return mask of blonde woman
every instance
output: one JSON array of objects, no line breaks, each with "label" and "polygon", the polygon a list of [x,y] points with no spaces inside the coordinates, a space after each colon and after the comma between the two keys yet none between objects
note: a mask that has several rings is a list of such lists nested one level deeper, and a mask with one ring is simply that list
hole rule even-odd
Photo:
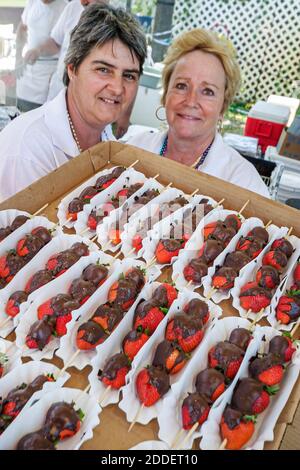
[{"label": "blonde woman", "polygon": [[139,134],[129,139],[128,143],[189,166],[232,183],[269,197],[269,192],[253,165],[243,158],[238,152],[226,145],[217,130],[218,125],[233,99],[238,89],[240,82],[240,73],[233,49],[229,47],[227,43],[212,32],[201,29],[195,29],[179,36],[168,49],[164,62],[164,67],[162,79],[163,87],[162,104],[165,108],[165,112],[168,128],[166,132],[153,133],[149,132]]}]

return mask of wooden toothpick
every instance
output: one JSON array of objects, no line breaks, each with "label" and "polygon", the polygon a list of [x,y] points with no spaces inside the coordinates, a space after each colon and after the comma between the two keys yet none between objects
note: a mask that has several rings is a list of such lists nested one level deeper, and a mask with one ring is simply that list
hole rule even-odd
[{"label": "wooden toothpick", "polygon": [[69,360],[61,370],[60,370],[56,379],[58,379],[66,370],[68,368],[72,365],[72,363],[79,354],[80,354],[81,350],[80,349],[76,349],[78,350],[73,354]]},{"label": "wooden toothpick", "polygon": [[44,209],[48,207],[49,203],[47,203],[39,209],[33,214],[32,213],[32,217],[33,217],[41,213]]},{"label": "wooden toothpick", "polygon": [[133,168],[139,161],[139,159],[136,160],[136,161],[131,164],[128,168],[129,170],[129,168]]},{"label": "wooden toothpick", "polygon": [[250,200],[247,200],[245,204],[243,206],[238,213],[240,216],[244,210],[247,206],[249,204]]},{"label": "wooden toothpick", "polygon": [[131,424],[128,430],[128,432],[130,432],[139,418],[140,415],[144,407],[144,404],[141,404],[136,414],[134,419]]}]

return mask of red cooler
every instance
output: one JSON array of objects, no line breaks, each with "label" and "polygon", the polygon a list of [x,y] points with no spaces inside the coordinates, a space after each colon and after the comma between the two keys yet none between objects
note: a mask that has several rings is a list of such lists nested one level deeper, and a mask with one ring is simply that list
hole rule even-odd
[{"label": "red cooler", "polygon": [[287,124],[289,117],[290,111],[289,107],[272,103],[262,101],[258,101],[250,110],[247,119],[244,132],[244,136],[257,137],[263,153],[265,153],[267,146],[276,146],[283,130]]}]

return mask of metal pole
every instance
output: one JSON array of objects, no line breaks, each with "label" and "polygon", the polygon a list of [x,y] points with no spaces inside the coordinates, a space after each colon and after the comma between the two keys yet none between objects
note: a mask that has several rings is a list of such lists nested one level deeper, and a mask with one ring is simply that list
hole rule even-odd
[{"label": "metal pole", "polygon": [[[154,23],[153,34],[157,33],[171,30],[172,26],[172,19],[175,1],[176,0],[158,0],[157,3]],[[168,47],[157,43],[153,41],[152,44],[152,55],[154,62],[158,62],[162,60]],[[162,36],[161,39],[163,39],[167,37]]]}]

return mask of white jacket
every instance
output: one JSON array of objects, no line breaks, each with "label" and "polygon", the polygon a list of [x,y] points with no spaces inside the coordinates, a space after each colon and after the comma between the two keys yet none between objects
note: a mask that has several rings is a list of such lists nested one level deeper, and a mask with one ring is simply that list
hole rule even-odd
[{"label": "white jacket", "polygon": [[[269,198],[270,195],[268,190],[254,166],[239,154],[237,151],[225,144],[220,134],[217,133],[211,148],[203,164],[200,166],[199,171],[203,172],[208,174],[225,180],[233,184],[240,186]],[[127,143],[134,146],[147,150],[154,153],[159,154],[163,143],[166,136],[166,132],[156,132],[148,131],[136,135],[128,139]]]},{"label": "white jacket", "polygon": [[[62,90],[56,98],[37,109],[25,113],[13,120],[10,124],[6,126],[0,134],[0,201],[8,198],[42,177],[78,155],[79,151],[71,131],[67,115],[66,100],[66,91]],[[109,124],[104,130],[101,136],[99,134],[99,141],[115,140]]]}]

